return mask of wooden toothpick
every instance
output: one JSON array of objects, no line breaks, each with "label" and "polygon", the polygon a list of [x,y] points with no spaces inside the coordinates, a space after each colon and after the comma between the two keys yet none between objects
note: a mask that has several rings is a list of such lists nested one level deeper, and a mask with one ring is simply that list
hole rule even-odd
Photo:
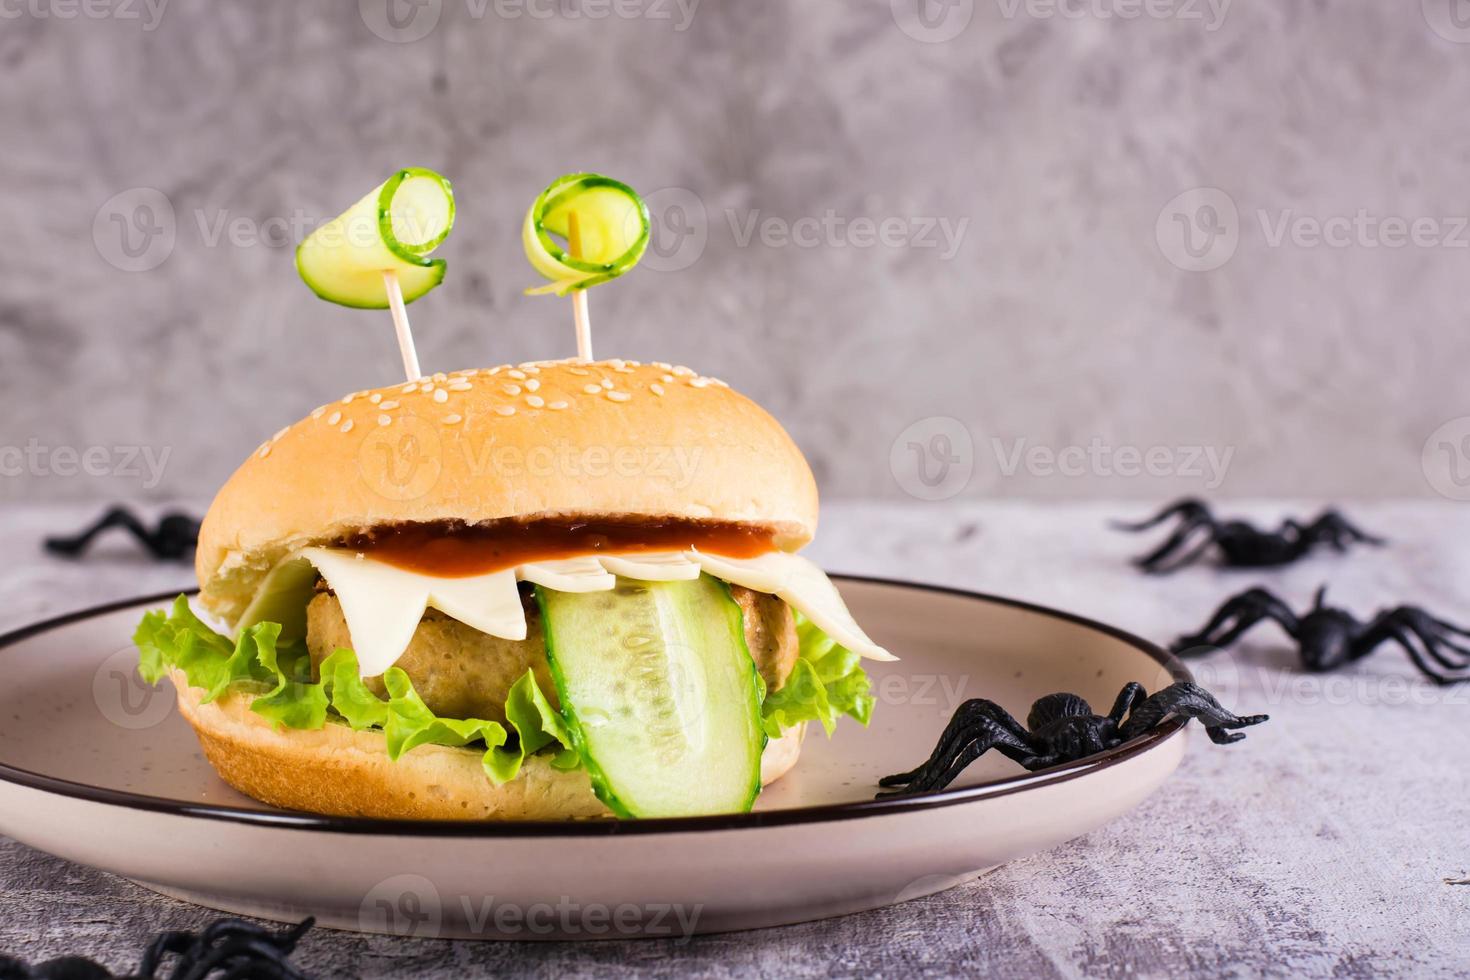
[{"label": "wooden toothpick", "polygon": [[[583,362],[589,362],[593,359],[590,316],[586,289],[573,289],[572,294],[578,359]],[[580,259],[582,255],[580,232],[577,213],[573,211],[568,214],[568,252],[573,259]]]},{"label": "wooden toothpick", "polygon": [[383,274],[387,295],[405,371],[408,381],[419,381],[422,375],[400,285],[395,272],[391,270],[385,270]]}]

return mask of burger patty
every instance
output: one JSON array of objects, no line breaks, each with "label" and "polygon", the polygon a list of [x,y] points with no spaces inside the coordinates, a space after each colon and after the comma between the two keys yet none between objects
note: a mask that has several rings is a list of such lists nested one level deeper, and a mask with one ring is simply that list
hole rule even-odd
[{"label": "burger patty", "polygon": [[[544,694],[556,705],[557,697],[547,662],[539,609],[527,588],[522,596],[528,626],[527,639],[518,641],[491,636],[430,608],[396,666],[405,671],[425,704],[440,717],[505,721],[504,705],[511,686],[530,668]],[[776,597],[732,585],[729,590],[742,611],[747,647],[768,690],[778,689],[791,673],[799,652],[794,617],[786,603]],[[307,610],[307,642],[314,669],[335,650],[353,646],[337,596],[322,590],[312,599]],[[379,697],[387,697],[381,676],[365,681]]]}]

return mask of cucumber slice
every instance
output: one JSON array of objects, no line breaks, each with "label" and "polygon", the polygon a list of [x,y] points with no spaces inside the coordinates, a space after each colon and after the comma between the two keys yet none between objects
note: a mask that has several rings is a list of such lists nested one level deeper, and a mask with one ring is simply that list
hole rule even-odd
[{"label": "cucumber slice", "polygon": [[645,253],[650,237],[650,218],[646,205],[632,188],[621,182],[596,174],[569,174],[558,179],[537,197],[528,211],[523,227],[523,244],[528,260],[551,284],[526,290],[528,294],[554,293],[561,295],[608,281],[630,271]]},{"label": "cucumber slice", "polygon": [[741,612],[723,584],[707,575],[692,581],[645,582],[619,578],[614,590],[594,593],[565,593],[537,587],[549,663],[572,739],[600,799],[620,817],[680,816],[749,811],[760,789],[760,762],[766,739],[760,724],[760,681],[745,643]]},{"label": "cucumber slice", "polygon": [[414,301],[443,281],[446,261],[426,256],[444,240],[453,225],[455,209],[451,183],[436,172],[420,168],[408,168],[399,171],[343,213],[308,236],[296,249],[296,265],[303,280],[320,298],[352,308],[383,309],[389,305],[382,272],[396,272],[406,303]]}]

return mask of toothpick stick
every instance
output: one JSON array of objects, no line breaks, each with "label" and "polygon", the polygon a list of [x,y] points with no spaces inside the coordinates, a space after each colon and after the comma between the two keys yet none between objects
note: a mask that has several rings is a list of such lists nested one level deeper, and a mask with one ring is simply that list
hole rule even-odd
[{"label": "toothpick stick", "polygon": [[[588,306],[587,289],[577,289],[572,291],[578,360],[589,363],[593,358],[591,339],[590,315]],[[577,212],[573,211],[568,216],[568,252],[573,259],[580,259],[582,255],[580,232]]]},{"label": "toothpick stick", "polygon": [[387,295],[405,371],[408,381],[419,381],[422,375],[400,285],[395,272],[391,270],[385,270],[383,274]]}]

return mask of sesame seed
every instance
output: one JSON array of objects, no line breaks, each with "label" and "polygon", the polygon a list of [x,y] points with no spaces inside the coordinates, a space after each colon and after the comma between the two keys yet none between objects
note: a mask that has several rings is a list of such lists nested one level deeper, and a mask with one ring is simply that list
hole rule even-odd
[{"label": "sesame seed", "polygon": [[620,358],[610,358],[607,363],[611,365],[615,369],[623,367],[626,362]]},{"label": "sesame seed", "polygon": [[601,386],[606,389],[610,389],[614,386],[612,380],[604,378],[601,381]]},{"label": "sesame seed", "polygon": [[568,407],[568,403],[565,401],[558,401],[552,402],[547,405],[548,408],[554,410],[563,410]]},{"label": "sesame seed", "polygon": [[487,371],[487,376],[494,376],[498,374],[505,369],[503,366],[497,366]]},{"label": "sesame seed", "polygon": [[586,376],[590,375],[590,372],[584,369],[573,367],[568,369],[568,373],[578,376]]},{"label": "sesame seed", "polygon": [[664,371],[669,371],[672,369],[672,365],[666,362],[652,362],[652,366],[660,369]]},{"label": "sesame seed", "polygon": [[452,413],[445,416],[442,420],[445,424],[456,424],[462,421],[462,416]]},{"label": "sesame seed", "polygon": [[527,380],[525,384],[526,389],[533,392],[539,390],[541,383],[538,379],[533,378]]},{"label": "sesame seed", "polygon": [[666,383],[673,383],[675,380],[674,376],[669,374],[665,374],[661,376],[661,380]]},{"label": "sesame seed", "polygon": [[620,365],[613,368],[614,371],[618,373],[630,374],[634,373],[633,369],[624,365]]},{"label": "sesame seed", "polygon": [[388,415],[384,414],[380,414],[377,419],[379,426],[387,426],[391,424],[392,418]]},{"label": "sesame seed", "polygon": [[458,372],[461,376],[467,378],[476,376],[480,371],[477,369],[469,369]]},{"label": "sesame seed", "polygon": [[382,400],[382,395],[375,392],[369,396],[369,401],[374,404],[379,404]]},{"label": "sesame seed", "polygon": [[399,401],[384,401],[378,406],[383,410],[387,411],[397,408],[399,405]]},{"label": "sesame seed", "polygon": [[432,380],[440,383],[447,381],[447,375],[441,371],[432,375]]},{"label": "sesame seed", "polygon": [[498,406],[495,410],[497,413],[503,416],[512,416],[515,412],[515,408],[512,406],[506,406]]},{"label": "sesame seed", "polygon": [[266,444],[262,444],[257,453],[258,457],[262,459],[266,458],[269,454],[271,450],[271,445],[267,442]]},{"label": "sesame seed", "polygon": [[709,382],[714,385],[720,387],[727,388],[731,387],[725,382],[717,378],[708,378]]},{"label": "sesame seed", "polygon": [[588,394],[598,394],[602,389],[600,385],[596,384],[588,384],[584,386],[583,391]]},{"label": "sesame seed", "polygon": [[311,414],[311,418],[318,419],[326,412],[326,408],[324,407],[319,407],[313,410]]},{"label": "sesame seed", "polygon": [[650,385],[650,389],[655,395],[662,396],[664,395],[664,389],[661,384],[654,383]]},{"label": "sesame seed", "polygon": [[518,369],[513,369],[507,372],[508,376],[520,380],[526,380],[526,373]]},{"label": "sesame seed", "polygon": [[343,423],[340,429],[342,433],[350,432],[354,425],[354,421],[349,419]]},{"label": "sesame seed", "polygon": [[518,395],[522,392],[522,388],[518,385],[514,384],[507,384],[502,387],[505,393],[512,396]]},{"label": "sesame seed", "polygon": [[341,421],[342,413],[339,411],[334,411],[328,418],[327,420],[330,425],[336,425]]},{"label": "sesame seed", "polygon": [[684,366],[676,366],[670,370],[674,374],[678,376],[687,376],[694,375],[696,372],[689,368]]},{"label": "sesame seed", "polygon": [[520,368],[529,374],[540,374],[540,367],[533,363],[521,364]]},{"label": "sesame seed", "polygon": [[427,393],[432,392],[437,389],[433,382],[425,382],[418,386],[417,390],[421,393]]},{"label": "sesame seed", "polygon": [[545,404],[544,399],[536,395],[529,395],[526,400],[529,406],[535,408],[541,408]]},{"label": "sesame seed", "polygon": [[448,392],[441,389],[435,391],[433,394],[433,400],[437,403],[443,403],[448,401]]},{"label": "sesame seed", "polygon": [[617,402],[625,402],[631,400],[631,395],[627,393],[613,390],[606,391],[607,399]]},{"label": "sesame seed", "polygon": [[460,392],[473,390],[473,385],[467,382],[457,382],[449,385],[447,390]]},{"label": "sesame seed", "polygon": [[421,386],[412,382],[402,387],[399,391],[403,394],[413,393],[414,391],[419,390]]},{"label": "sesame seed", "polygon": [[273,436],[271,441],[273,442],[277,441],[285,435],[289,428],[290,427],[285,427],[276,432]]},{"label": "sesame seed", "polygon": [[708,379],[701,377],[697,377],[690,380],[689,383],[691,387],[700,388],[706,387],[709,383]]},{"label": "sesame seed", "polygon": [[342,398],[340,403],[345,405],[349,404],[353,401],[356,396],[355,394],[348,394]]}]

